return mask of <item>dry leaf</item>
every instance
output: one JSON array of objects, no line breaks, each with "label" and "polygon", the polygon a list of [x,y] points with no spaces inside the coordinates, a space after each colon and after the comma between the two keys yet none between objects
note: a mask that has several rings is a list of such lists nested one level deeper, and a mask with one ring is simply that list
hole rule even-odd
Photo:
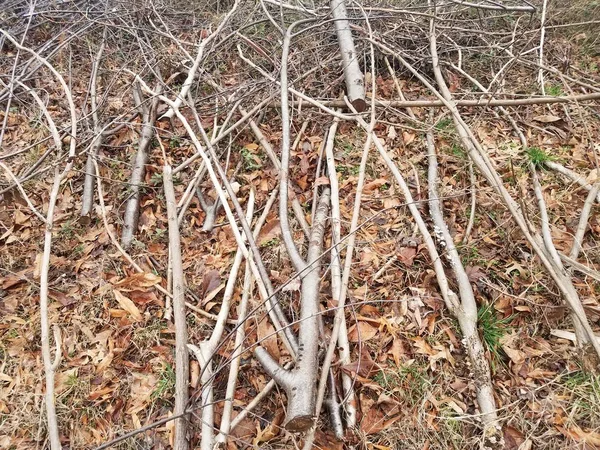
[{"label": "dry leaf", "polygon": [[596,183],[600,177],[600,169],[592,169],[586,178],[587,183],[592,184]]},{"label": "dry leaf", "polygon": [[280,220],[269,220],[263,227],[260,234],[259,241],[259,245],[262,246],[276,238],[278,238],[281,234]]},{"label": "dry leaf", "polygon": [[587,445],[593,448],[600,448],[600,433],[593,431],[586,431],[575,424],[568,429],[559,428],[563,434],[569,437],[578,442],[582,442]]},{"label": "dry leaf", "polygon": [[123,310],[127,311],[133,318],[134,320],[138,321],[142,321],[142,316],[139,310],[133,301],[123,295],[122,293],[115,289],[113,291],[115,298]]},{"label": "dry leaf", "polygon": [[392,126],[391,125],[388,129],[388,133],[387,135],[390,140],[392,140],[396,139],[397,135],[395,128]]},{"label": "dry leaf", "polygon": [[375,373],[379,371],[379,367],[372,359],[367,349],[361,346],[361,353],[360,358],[348,364],[341,367],[345,372],[351,375],[356,374],[362,377],[368,377]]},{"label": "dry leaf", "polygon": [[405,131],[402,134],[403,140],[405,145],[408,145],[413,142],[416,136],[414,133],[410,133]]},{"label": "dry leaf", "polygon": [[361,321],[349,328],[348,334],[348,338],[350,342],[366,341],[373,338],[378,333],[378,329],[372,326],[366,322]]},{"label": "dry leaf", "polygon": [[114,284],[114,286],[119,288],[124,291],[135,290],[143,290],[151,287],[160,283],[161,281],[161,277],[152,273],[146,272],[138,273],[124,279]]},{"label": "dry leaf", "polygon": [[317,178],[314,183],[314,187],[317,187],[323,185],[329,185],[330,181],[328,177],[324,176]]},{"label": "dry leaf", "polygon": [[562,119],[560,117],[548,114],[549,115],[545,115],[535,116],[532,120],[540,122],[545,123],[550,123],[558,121]]},{"label": "dry leaf", "polygon": [[510,426],[506,426],[503,432],[505,444],[505,448],[508,450],[518,450],[521,445],[525,440],[523,434],[519,430],[515,428]]},{"label": "dry leaf", "polygon": [[289,282],[283,286],[282,291],[283,292],[299,291],[301,286],[300,278],[296,277]]},{"label": "dry leaf", "polygon": [[260,320],[257,324],[257,333],[258,341],[269,353],[277,362],[280,357],[280,352],[274,327],[266,320]]}]

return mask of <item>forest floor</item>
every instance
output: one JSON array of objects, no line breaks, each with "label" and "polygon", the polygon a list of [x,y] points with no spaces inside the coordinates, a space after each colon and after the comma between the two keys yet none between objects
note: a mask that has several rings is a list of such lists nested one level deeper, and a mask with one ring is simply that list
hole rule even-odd
[{"label": "forest floor", "polygon": [[[175,328],[164,316],[167,299],[158,286],[168,289],[169,234],[162,171],[164,151],[174,167],[197,153],[189,136],[178,119],[156,121],[144,178],[137,233],[127,252],[143,271],[138,272],[114,245],[112,236],[120,237],[133,157],[137,149],[142,120],[139,116],[105,140],[97,156],[105,209],[97,201],[91,216],[81,217],[86,148],[94,134],[89,103],[91,66],[106,24],[110,27],[99,78],[102,118],[129,117],[135,109],[128,69],[141,73],[153,47],[159,56],[148,67],[160,67],[172,99],[182,84],[176,73],[182,50],[162,36],[141,33],[133,43],[120,43],[127,28],[113,16],[97,21],[87,32],[57,31],[69,24],[46,11],[24,41],[28,46],[49,55],[45,40],[57,34],[56,45],[68,42],[51,55],[52,65],[65,77],[79,112],[80,140],[79,155],[61,184],[54,215],[49,280],[49,319],[61,332],[60,360],[55,379],[57,414],[62,444],[69,449],[93,448],[173,413],[175,386]],[[426,131],[434,129],[444,213],[478,303],[478,331],[486,349],[505,447],[512,450],[582,448],[600,448],[600,376],[565,333],[575,330],[558,288],[536,256],[495,189],[476,171],[470,176],[471,161],[446,108],[414,108],[411,120],[403,108],[378,106],[375,131],[410,186],[413,197],[429,226]],[[359,414],[358,424],[339,441],[332,433],[326,413],[322,413],[313,449],[468,449],[480,446],[480,420],[473,379],[459,324],[447,310],[437,285],[431,258],[388,166],[373,148],[368,158],[346,308],[352,364],[333,363],[334,373],[352,375]],[[13,102],[0,98],[2,128],[0,199],[0,447],[10,449],[47,448],[41,344],[40,277],[45,227],[32,208],[46,216],[55,167],[62,168],[67,158],[53,153],[36,168],[36,176],[21,182],[23,190],[4,190],[13,183],[5,167],[21,178],[52,147],[46,123],[37,103],[16,85]],[[553,242],[559,253],[570,254],[587,191],[548,166],[549,160],[579,173],[590,185],[600,181],[600,106],[599,102],[515,105],[509,108],[529,144],[525,149],[510,124],[490,107],[462,107],[461,113],[492,161],[506,188],[533,223],[539,220],[538,201],[532,192],[530,162],[535,166],[543,190]],[[238,245],[222,209],[211,232],[201,231],[207,213],[194,196],[180,224],[183,265],[192,308],[186,313],[190,344],[209,338]],[[561,68],[558,74],[546,70],[545,95],[560,97],[592,91],[563,78],[563,74],[600,86],[600,50],[597,24],[548,29],[545,42],[548,65]],[[327,184],[323,152],[332,117],[312,107],[293,110],[290,181],[310,224],[316,186]],[[279,174],[250,128],[244,124],[220,144],[228,176],[236,183],[238,201],[245,207],[252,189],[258,218],[278,184]],[[250,350],[258,341],[283,363],[291,358],[269,321],[262,320],[261,299],[253,288],[249,309],[258,311],[246,320],[246,342],[233,404],[236,411],[256,397],[270,380]],[[298,448],[304,438],[284,430],[285,393],[276,388],[231,433],[227,448]],[[353,122],[341,121],[334,140],[343,236],[349,233],[366,133]],[[214,51],[204,70],[231,96],[240,91],[247,109],[270,94],[278,98],[276,84],[260,79],[238,56],[232,43]],[[274,206],[256,242],[275,287],[287,285],[279,297],[286,310],[297,311],[299,284],[287,283],[294,274],[283,242],[280,219]],[[578,260],[590,272],[572,271],[572,279],[594,330],[600,318],[600,218],[594,205]],[[431,92],[390,58],[395,74],[391,76],[383,56],[377,56],[374,75],[366,74],[369,97],[373,80],[378,100],[398,100],[397,81],[406,99],[433,99]],[[65,149],[69,144],[69,113],[60,83],[43,67],[29,79],[59,127]],[[276,30],[267,22],[245,29],[254,46],[253,60],[277,76],[279,54]],[[334,29],[323,28],[317,56],[309,37],[299,37],[289,65],[300,74],[325,55],[337,56]],[[194,84],[200,118],[210,135],[231,109],[236,120],[242,115],[229,104],[219,105],[210,82]],[[337,63],[307,76],[300,84],[313,97],[336,99],[344,87]],[[540,95],[536,68],[520,66],[507,73],[502,89],[518,98]],[[114,445],[116,449],[167,449],[173,438],[173,421]],[[229,323],[215,363],[214,398],[224,398],[235,326]],[[465,65],[488,81],[503,63],[475,45],[465,49]],[[276,152],[281,144],[281,113],[269,104],[255,118],[261,130]],[[4,40],[0,48],[2,89],[27,58]],[[328,329],[335,315],[326,255],[320,290],[322,318]],[[474,84],[449,69],[445,74],[456,98],[473,98]],[[200,166],[197,161],[174,176],[176,198],[181,198]],[[190,357],[190,398],[197,402],[202,388],[199,363]],[[190,26],[179,29],[177,38],[194,55],[199,32]],[[200,418],[193,414],[189,436],[193,446],[200,440]],[[297,221],[292,221],[293,238],[302,250],[308,243]],[[369,47],[366,38],[357,40],[366,70],[370,72]],[[206,199],[214,200],[214,187],[207,177],[198,184]],[[232,320],[243,290],[241,273],[233,295]],[[540,28],[538,13],[522,25],[530,31]],[[562,23],[561,19],[562,10],[550,10],[548,23]],[[223,403],[215,402],[215,423],[219,423]],[[429,79],[426,57],[416,63]],[[427,44],[415,43],[411,51],[427,50]],[[324,249],[331,248],[331,236],[326,233]],[[183,114],[193,123],[194,116],[186,109]],[[302,52],[310,56],[303,68]],[[152,17],[151,1],[144,11]],[[539,33],[528,36],[539,43]],[[472,214],[473,228],[466,232]]]}]

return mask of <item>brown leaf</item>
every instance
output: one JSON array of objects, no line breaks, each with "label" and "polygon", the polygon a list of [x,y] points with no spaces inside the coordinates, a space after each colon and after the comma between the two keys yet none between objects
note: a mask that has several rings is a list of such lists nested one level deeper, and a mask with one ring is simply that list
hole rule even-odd
[{"label": "brown leaf", "polygon": [[417,248],[411,247],[403,247],[397,252],[398,260],[400,261],[407,266],[412,266],[415,256],[416,258],[417,252]]},{"label": "brown leaf", "polygon": [[421,337],[417,336],[417,337],[411,339],[414,341],[414,345],[417,349],[417,353],[432,356],[436,353],[430,344],[429,344]]},{"label": "brown leaf", "polygon": [[408,145],[413,142],[416,136],[416,134],[403,131],[402,133],[402,137],[405,145]]},{"label": "brown leaf", "polygon": [[330,433],[326,433],[318,429],[315,432],[315,439],[313,449],[317,448],[321,450],[344,450],[344,444],[342,441],[338,441],[335,436]]},{"label": "brown leaf", "polygon": [[49,297],[57,301],[63,306],[68,306],[76,302],[77,300],[72,296],[68,296],[61,292],[56,290],[50,289],[49,289],[48,293]]},{"label": "brown leaf", "polygon": [[257,334],[258,340],[262,346],[266,349],[275,360],[278,361],[280,357],[280,352],[274,327],[266,320],[260,320],[257,324]]},{"label": "brown leaf", "polygon": [[306,190],[308,186],[308,182],[307,179],[308,179],[307,175],[305,175],[301,177],[297,179],[296,178],[296,182],[300,188],[304,191]]},{"label": "brown leaf", "polygon": [[317,187],[323,185],[329,185],[330,183],[330,181],[328,177],[324,176],[317,178],[314,183],[314,187]]},{"label": "brown leaf", "polygon": [[204,298],[202,301],[202,306],[206,306],[206,310],[210,310],[214,305],[210,306],[211,307],[207,306],[210,302],[210,301],[214,299],[225,286],[225,283],[222,283],[214,289],[209,292]]},{"label": "brown leaf", "polygon": [[308,169],[310,168],[310,163],[309,158],[307,154],[303,154],[300,158],[300,169],[302,174],[304,175],[308,173]]},{"label": "brown leaf", "polygon": [[348,339],[352,342],[366,341],[373,338],[377,333],[378,329],[372,326],[366,322],[360,321],[348,329]]},{"label": "brown leaf", "polygon": [[379,367],[372,359],[367,349],[363,347],[361,349],[361,354],[359,359],[349,364],[343,366],[340,368],[350,374],[357,374],[362,377],[368,377],[373,374],[379,371]]},{"label": "brown leaf", "polygon": [[113,289],[113,291],[115,298],[123,310],[127,311],[133,318],[134,320],[138,321],[142,321],[142,316],[139,310],[135,304],[128,298],[123,295],[119,290]]},{"label": "brown leaf", "polygon": [[404,416],[404,413],[391,417],[390,417],[385,414],[377,407],[372,407],[362,419],[360,428],[366,435],[378,433],[388,428]]},{"label": "brown leaf", "polygon": [[213,269],[208,271],[204,274],[202,283],[201,288],[201,298],[205,298],[209,293],[219,287],[221,280],[220,274],[218,270]]},{"label": "brown leaf", "polygon": [[406,353],[404,348],[404,344],[399,337],[395,336],[389,353],[391,353],[395,363],[396,363],[397,367],[401,367],[403,359],[403,357]]},{"label": "brown leaf", "polygon": [[259,245],[262,246],[281,235],[281,229],[279,220],[269,220],[263,227],[260,234],[259,239]]},{"label": "brown leaf", "polygon": [[465,269],[466,272],[470,282],[476,282],[480,279],[485,277],[486,275],[482,268],[479,266],[467,266]]},{"label": "brown leaf", "polygon": [[257,429],[257,434],[253,441],[254,446],[258,449],[258,444],[263,442],[267,442],[277,437],[281,429],[281,424],[285,416],[283,408],[279,408],[276,413],[274,419],[266,426],[264,430]]},{"label": "brown leaf", "polygon": [[505,442],[505,448],[508,450],[518,450],[520,445],[525,441],[523,434],[519,430],[515,428],[510,426],[506,426],[503,431],[504,440]]},{"label": "brown leaf", "polygon": [[363,418],[360,425],[360,428],[362,432],[368,435],[377,433],[383,430],[384,428],[385,417],[383,412],[376,407],[372,407]]},{"label": "brown leaf", "polygon": [[[240,441],[248,440],[250,437],[254,436],[256,432],[255,421],[248,417],[243,418],[239,424],[236,428],[232,430],[231,435],[235,438]],[[237,416],[237,414],[234,410],[234,415]],[[238,449],[237,445],[235,448]]]},{"label": "brown leaf", "polygon": [[387,184],[389,182],[385,179],[381,178],[372,181],[364,185],[363,192],[367,193],[375,190],[382,186]]},{"label": "brown leaf", "polygon": [[547,123],[557,122],[557,121],[561,120],[561,118],[553,115],[548,114],[546,115],[542,115],[533,117],[533,120],[538,122]]},{"label": "brown leaf", "polygon": [[144,290],[160,283],[161,281],[161,277],[152,273],[146,272],[141,273],[137,273],[118,282],[113,285],[119,288],[124,291],[137,290]]},{"label": "brown leaf", "polygon": [[582,442],[591,448],[600,448],[600,433],[591,430],[587,431],[574,424],[568,429],[559,428],[562,433],[567,436],[578,442]]},{"label": "brown leaf", "polygon": [[143,291],[136,290],[129,292],[129,296],[134,303],[141,305],[152,303],[160,303],[158,297],[154,291]]}]

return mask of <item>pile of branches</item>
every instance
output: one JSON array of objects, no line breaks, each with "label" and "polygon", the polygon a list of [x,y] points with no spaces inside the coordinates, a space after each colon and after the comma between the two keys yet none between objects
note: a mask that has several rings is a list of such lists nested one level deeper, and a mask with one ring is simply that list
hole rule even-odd
[{"label": "pile of branches", "polygon": [[[568,47],[546,47],[547,35],[565,27],[581,37],[600,19],[598,7],[578,25],[540,1],[413,1],[365,4],[336,0],[312,3],[273,0],[203,3],[171,1],[68,1],[56,2],[11,2],[0,15],[2,129],[0,135],[1,196],[24,200],[46,230],[40,269],[41,345],[45,371],[45,402],[48,437],[52,450],[61,449],[62,436],[55,409],[54,376],[61,363],[61,332],[48,313],[49,268],[53,250],[55,206],[65,181],[79,185],[82,224],[101,219],[124,262],[136,271],[144,272],[134,246],[149,164],[162,166],[162,187],[169,223],[168,283],[157,287],[166,299],[164,318],[174,323],[176,384],[173,416],[117,438],[100,449],[169,421],[175,421],[173,449],[189,448],[188,425],[194,417],[201,421],[201,449],[227,444],[233,428],[278,384],[287,396],[285,428],[304,435],[304,448],[311,449],[322,406],[327,406],[329,425],[339,439],[350,436],[358,423],[353,376],[337,367],[353,362],[344,314],[358,228],[366,165],[371,151],[376,151],[392,174],[400,202],[411,213],[435,273],[438,293],[460,326],[465,352],[469,356],[480,416],[482,441],[487,448],[502,448],[502,435],[489,367],[477,328],[477,304],[439,193],[435,125],[442,115],[451,119],[469,159],[470,180],[483,180],[503,203],[539,264],[544,267],[571,312],[576,342],[587,365],[596,366],[600,346],[572,279],[572,270],[595,272],[577,261],[591,206],[598,198],[599,186],[551,160],[545,164],[589,190],[571,253],[563,254],[555,247],[536,164],[529,164],[531,184],[526,197],[504,180],[507,168],[497,166],[471,126],[484,112],[495,114],[520,140],[524,153],[529,147],[517,106],[560,103],[573,114],[598,114],[599,79],[572,66]],[[204,211],[202,231],[210,233],[223,215],[238,245],[217,316],[200,309],[213,328],[202,342],[189,341],[186,316],[193,307],[182,258],[181,232],[190,233],[188,207],[196,198]],[[399,126],[423,133],[427,159],[427,189],[417,199],[377,126],[391,118]],[[326,124],[322,163],[311,177],[313,193],[302,205],[290,180],[290,160],[303,130],[293,135],[293,124],[310,118]],[[260,143],[279,179],[265,205],[254,205],[254,191],[250,189],[244,208],[238,198],[240,160],[235,143],[249,133]],[[341,123],[362,130],[365,137],[351,222],[342,221],[336,167],[336,132]],[[125,129],[139,134],[122,205],[105,205],[105,168],[110,162],[109,150]],[[275,202],[288,261],[295,273],[284,283],[274,284],[256,237]],[[250,349],[273,381],[233,419],[233,402],[242,354]],[[13,105],[42,118],[48,133],[38,142],[17,145],[8,120]],[[249,317],[269,321],[288,352],[277,361],[259,341],[248,345],[245,327]],[[189,398],[189,358],[196,358],[201,368],[201,394]],[[53,178],[47,202],[42,208],[35,205],[32,180]],[[194,151],[184,156],[164,147],[173,136],[184,136]],[[43,141],[48,149],[33,165],[17,156]],[[265,135],[260,123],[267,117],[280,138],[276,148]],[[463,218],[463,240],[469,237],[476,206],[473,192],[471,216]],[[218,371],[228,371],[227,389],[215,391],[213,382]],[[282,291],[296,285],[297,299],[284,306]],[[237,284],[244,286],[236,315],[231,308]],[[174,176],[187,179],[183,194],[177,199]],[[381,76],[394,80],[389,92],[378,92]],[[261,306],[251,308],[250,293],[256,284]],[[565,87],[560,95],[546,91],[550,80]],[[221,348],[233,348],[226,365],[218,355]],[[214,402],[224,402],[219,423],[215,419]],[[326,276],[330,281],[326,300],[321,283]],[[595,152],[590,134],[582,142]],[[322,318],[323,313],[333,319],[327,327]],[[114,233],[113,220],[117,221],[121,237]]]}]

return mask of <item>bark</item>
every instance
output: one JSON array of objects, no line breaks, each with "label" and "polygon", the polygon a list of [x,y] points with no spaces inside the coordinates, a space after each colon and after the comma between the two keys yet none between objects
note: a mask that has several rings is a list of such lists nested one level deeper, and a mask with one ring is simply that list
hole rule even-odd
[{"label": "bark", "polygon": [[359,112],[363,112],[367,106],[365,98],[364,76],[362,71],[358,62],[358,58],[347,15],[345,0],[331,0],[330,5],[332,17],[333,16],[342,60],[347,96],[355,109]]},{"label": "bark", "polygon": [[[181,246],[177,214],[175,195],[172,178],[172,168],[166,164],[163,169],[163,179],[165,196],[167,207],[168,229],[173,274],[172,279],[173,288],[172,293],[173,314],[174,318],[176,347],[175,356],[176,381],[175,388],[175,399],[174,414],[179,415],[185,412],[188,400],[189,363],[187,346],[188,340],[185,301],[185,286],[181,250]],[[183,450],[188,448],[187,437],[187,418],[183,416],[175,420],[174,450]]]},{"label": "bark", "polygon": [[267,372],[286,392],[288,400],[287,407],[286,429],[297,432],[306,431],[313,425],[315,417],[315,401],[316,387],[315,378],[318,368],[319,326],[319,295],[322,242],[329,209],[330,192],[326,188],[320,199],[311,233],[307,258],[307,269],[302,279],[301,292],[301,300],[300,323],[297,361],[296,368],[290,371],[283,369],[263,347],[257,347],[255,354]]},{"label": "bark", "polygon": [[82,197],[82,203],[81,216],[89,216],[93,208],[93,196],[95,189],[94,176],[95,170],[93,161],[102,145],[103,136],[99,121],[98,113],[97,90],[97,81],[98,69],[102,56],[105,47],[105,43],[107,28],[105,27],[103,34],[102,42],[94,60],[90,83],[90,98],[92,111],[91,112],[92,116],[93,128],[95,135],[91,146],[88,152],[86,161],[85,170],[84,187]]},{"label": "bark", "polygon": [[126,249],[130,246],[132,242],[137,229],[139,214],[141,190],[145,177],[145,165],[147,161],[147,152],[154,135],[154,123],[156,120],[158,101],[154,99],[150,107],[143,105],[138,86],[134,90],[139,107],[142,111],[143,123],[137,151],[134,161],[128,189],[130,194],[126,204],[123,222],[123,226],[121,240],[121,245]]},{"label": "bark", "polygon": [[[508,107],[513,106],[564,103],[573,103],[587,101],[594,101],[600,99],[600,92],[594,92],[594,93],[557,97],[550,96],[512,99],[492,99],[483,97],[477,100],[455,100],[455,105],[459,107],[487,107],[504,106]],[[444,108],[445,104],[442,100],[430,99],[422,99],[420,100],[375,100],[375,105],[380,107],[411,108]],[[303,108],[323,107],[332,108],[342,108],[346,106],[344,100],[313,100],[307,103],[307,99],[303,98]],[[281,102],[270,102],[267,106],[273,108],[281,108]],[[295,107],[299,106],[299,101],[289,103]],[[375,45],[382,46],[380,42],[374,41]]]},{"label": "bark", "polygon": [[451,311],[458,321],[464,338],[463,342],[470,359],[477,399],[484,426],[484,436],[495,448],[501,443],[501,438],[489,366],[487,362],[484,349],[477,330],[477,306],[471,284],[444,218],[437,188],[438,178],[438,166],[433,134],[430,130],[426,137],[428,150],[429,170],[428,176],[429,196],[429,205],[436,232],[443,245],[459,288],[460,305],[456,305]]}]

